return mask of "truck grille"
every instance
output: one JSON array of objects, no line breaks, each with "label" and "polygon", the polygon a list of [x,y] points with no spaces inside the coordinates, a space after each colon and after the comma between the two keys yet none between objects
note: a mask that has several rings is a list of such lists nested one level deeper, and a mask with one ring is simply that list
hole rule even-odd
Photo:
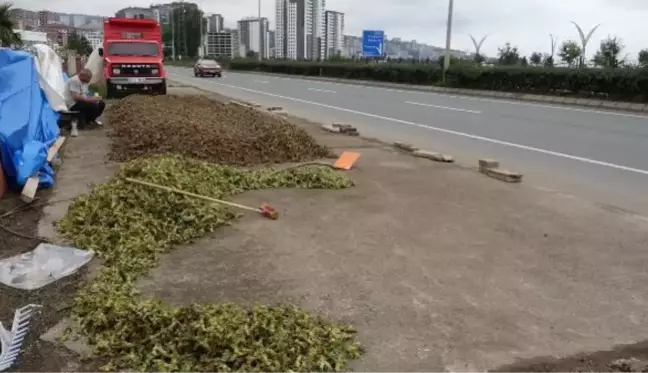
[{"label": "truck grille", "polygon": [[155,64],[122,64],[120,65],[113,65],[113,69],[119,69],[120,71],[119,76],[152,76],[152,69],[156,69],[159,67]]}]

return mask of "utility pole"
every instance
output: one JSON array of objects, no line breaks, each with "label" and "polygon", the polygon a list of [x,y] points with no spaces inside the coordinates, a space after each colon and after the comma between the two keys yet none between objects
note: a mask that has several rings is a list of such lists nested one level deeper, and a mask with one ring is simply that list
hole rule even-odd
[{"label": "utility pole", "polygon": [[184,49],[183,47],[184,57],[188,56],[188,50],[187,29],[187,22],[186,18],[187,14],[186,15],[187,10],[184,3],[183,4],[183,9],[182,16],[183,14],[182,21],[182,26],[183,34],[184,38],[183,41]]},{"label": "utility pole", "polygon": [[261,62],[262,60],[262,53],[265,48],[265,36],[263,31],[261,13],[261,0],[258,0],[258,13],[259,35],[260,39],[259,40],[259,46],[258,61]]},{"label": "utility pole", "polygon": [[175,21],[175,8],[171,8],[171,21],[172,41],[172,58],[174,62],[176,59],[176,46],[175,29],[175,25],[174,27]]},{"label": "utility pole", "polygon": [[442,73],[443,80],[444,85],[446,81],[446,73],[448,69],[450,64],[450,60],[451,38],[452,30],[453,12],[454,0],[449,0],[448,11],[447,29],[446,38],[446,45],[444,62],[443,67],[443,75]]},{"label": "utility pole", "polygon": [[206,55],[204,37],[203,25],[204,17],[202,10],[198,9],[198,11],[200,18],[200,51],[202,52],[200,57],[205,57]]}]

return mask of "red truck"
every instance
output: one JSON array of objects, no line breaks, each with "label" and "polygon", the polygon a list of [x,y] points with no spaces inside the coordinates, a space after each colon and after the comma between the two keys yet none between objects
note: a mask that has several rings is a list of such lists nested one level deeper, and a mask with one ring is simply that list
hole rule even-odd
[{"label": "red truck", "polygon": [[106,94],[107,98],[117,97],[129,93],[139,93],[166,94],[167,88],[167,75],[163,63],[163,47],[161,26],[157,21],[149,19],[110,18],[104,21],[104,38],[103,47],[99,51],[99,55],[104,59],[104,75],[106,82]]}]

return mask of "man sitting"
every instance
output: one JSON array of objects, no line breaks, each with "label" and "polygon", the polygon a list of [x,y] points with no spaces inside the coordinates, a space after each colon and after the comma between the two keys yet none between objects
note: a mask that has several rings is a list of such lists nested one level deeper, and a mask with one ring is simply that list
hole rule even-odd
[{"label": "man sitting", "polygon": [[[77,111],[81,114],[82,124],[93,124],[102,125],[96,118],[99,118],[105,109],[105,103],[100,97],[87,95],[89,82],[91,81],[92,73],[89,69],[83,69],[76,75],[72,77],[66,82],[65,97],[66,104],[71,111]],[[73,125],[71,136],[78,136],[77,129]]]}]

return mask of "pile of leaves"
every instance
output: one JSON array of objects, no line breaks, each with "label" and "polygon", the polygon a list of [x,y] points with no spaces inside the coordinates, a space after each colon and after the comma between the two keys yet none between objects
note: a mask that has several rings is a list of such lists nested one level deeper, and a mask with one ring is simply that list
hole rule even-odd
[{"label": "pile of leaves", "polygon": [[329,156],[328,149],[320,145],[304,130],[282,119],[261,113],[255,109],[221,103],[202,96],[143,96],[137,95],[128,97],[115,104],[107,114],[108,120],[112,127],[113,144],[110,158],[116,161],[126,161],[145,156],[165,154],[177,154],[211,162],[230,165],[245,165],[295,162],[313,160]]},{"label": "pile of leaves", "polygon": [[352,181],[343,174],[329,168],[312,166],[283,170],[268,169],[244,170],[176,156],[155,156],[135,160],[123,165],[119,173],[107,183],[95,186],[90,194],[79,197],[71,205],[66,215],[58,224],[58,230],[76,246],[92,250],[102,259],[105,267],[97,277],[80,290],[73,308],[73,315],[98,355],[109,360],[104,370],[133,369],[147,371],[340,371],[349,360],[359,357],[362,353],[350,326],[328,322],[290,305],[260,306],[248,309],[233,304],[203,305],[198,304],[177,308],[166,305],[158,300],[144,300],[137,298],[134,282],[155,266],[160,255],[176,244],[187,243],[231,221],[238,216],[224,206],[127,182],[125,176],[222,199],[253,189],[289,187],[339,189],[352,186]]}]

